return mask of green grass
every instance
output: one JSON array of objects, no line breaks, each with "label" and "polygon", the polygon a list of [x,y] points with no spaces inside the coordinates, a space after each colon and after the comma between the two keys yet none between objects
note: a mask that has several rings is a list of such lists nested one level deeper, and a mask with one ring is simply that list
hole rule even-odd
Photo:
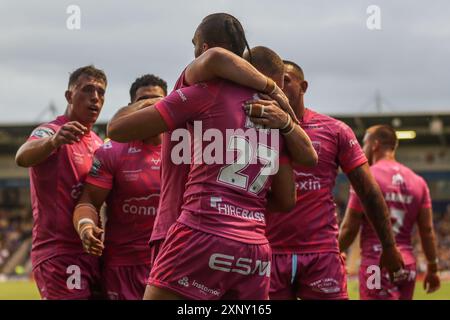
[{"label": "green grass", "polygon": [[37,288],[34,282],[30,280],[28,281],[14,281],[0,282],[0,300],[32,300],[41,299]]},{"label": "green grass", "polygon": [[[436,292],[429,294],[426,293],[423,288],[423,281],[417,281],[416,283],[414,295],[414,300],[450,300],[450,281],[441,282],[441,288]],[[348,283],[348,290],[350,299],[359,300],[359,284],[357,280],[350,280]]]},{"label": "green grass", "polygon": [[[6,282],[0,282],[0,300],[27,300],[40,299],[40,297],[35,283],[31,281],[10,281]],[[427,300],[450,300],[450,281],[442,282],[440,290],[432,294],[426,294],[423,289],[422,282],[417,282],[414,299]],[[348,286],[350,299],[359,299],[358,288],[358,281],[354,280],[350,280]]]}]

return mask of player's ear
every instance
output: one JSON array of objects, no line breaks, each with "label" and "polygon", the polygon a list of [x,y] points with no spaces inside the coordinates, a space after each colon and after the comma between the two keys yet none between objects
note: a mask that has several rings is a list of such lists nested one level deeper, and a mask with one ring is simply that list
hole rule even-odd
[{"label": "player's ear", "polygon": [[375,139],[372,144],[372,151],[376,151],[379,150],[380,146],[380,141],[376,139]]},{"label": "player's ear", "polygon": [[204,42],[202,45],[202,53],[206,51],[210,48],[208,44]]},{"label": "player's ear", "polygon": [[303,80],[300,85],[301,89],[301,93],[304,94],[305,94],[308,88],[308,82],[304,80]]},{"label": "player's ear", "polygon": [[66,100],[68,103],[68,104],[72,104],[72,91],[70,90],[66,90],[65,92],[65,96]]}]

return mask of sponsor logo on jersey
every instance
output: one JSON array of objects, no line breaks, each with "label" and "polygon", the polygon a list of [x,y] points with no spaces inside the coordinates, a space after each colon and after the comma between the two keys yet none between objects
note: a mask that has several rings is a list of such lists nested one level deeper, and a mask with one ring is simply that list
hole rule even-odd
[{"label": "sponsor logo on jersey", "polygon": [[210,200],[210,206],[214,208],[217,208],[217,203],[222,202],[222,198],[220,197],[211,197]]},{"label": "sponsor logo on jersey", "polygon": [[151,162],[156,166],[160,165],[161,161],[161,159],[159,158],[153,158],[152,157]]},{"label": "sponsor logo on jersey", "polygon": [[184,277],[178,280],[178,284],[181,285],[185,287],[189,287],[189,279],[188,277]]},{"label": "sponsor logo on jersey", "polygon": [[211,197],[210,202],[211,207],[216,208],[219,213],[232,216],[236,216],[244,219],[256,221],[261,222],[265,222],[265,215],[263,212],[253,211],[247,209],[223,202],[221,202],[222,199],[218,197]]},{"label": "sponsor logo on jersey", "polygon": [[55,132],[53,129],[46,127],[38,127],[32,132],[31,136],[33,137],[40,138],[44,138],[49,137],[55,134]]},{"label": "sponsor logo on jersey", "polygon": [[309,174],[301,172],[294,170],[294,172],[298,178],[296,184],[296,186],[297,190],[304,191],[316,191],[321,189],[321,180],[312,174]]},{"label": "sponsor logo on jersey", "polygon": [[214,295],[218,297],[220,296],[220,291],[219,289],[215,289],[209,288],[203,284],[200,283],[195,280],[193,280],[192,283],[191,283],[193,287],[195,287],[200,290],[201,293],[205,295],[210,294]]},{"label": "sponsor logo on jersey", "polygon": [[128,151],[129,154],[140,153],[142,150],[138,148],[132,146],[132,147],[129,148]]},{"label": "sponsor logo on jersey", "polygon": [[182,89],[180,89],[176,90],[176,91],[180,97],[183,102],[186,102],[187,100],[186,96],[184,94],[181,90]]},{"label": "sponsor logo on jersey", "polygon": [[215,253],[210,256],[209,262],[209,266],[211,269],[226,272],[237,273],[243,275],[257,274],[260,276],[270,277],[271,263],[270,261],[263,261],[258,259],[254,260],[249,258],[237,257],[220,253]]},{"label": "sponsor logo on jersey", "polygon": [[351,148],[354,146],[359,144],[357,140],[355,139],[351,139],[350,141],[349,139],[349,144]]},{"label": "sponsor logo on jersey", "polygon": [[[122,206],[122,211],[128,214],[144,216],[156,216],[157,208],[159,200],[159,194],[152,194],[142,197],[135,197],[125,200]],[[153,205],[148,205],[151,200]],[[157,202],[152,200],[156,198]]]}]

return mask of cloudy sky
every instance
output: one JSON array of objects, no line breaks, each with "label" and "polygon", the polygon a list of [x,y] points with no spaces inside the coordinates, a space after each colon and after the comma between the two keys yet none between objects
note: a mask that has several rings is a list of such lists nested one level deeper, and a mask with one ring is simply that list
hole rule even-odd
[{"label": "cloudy sky", "polygon": [[[347,0],[304,0],[224,0],[106,1],[65,0],[49,1],[0,0],[0,123],[17,123],[49,120],[51,114],[41,114],[52,101],[61,114],[65,108],[64,92],[66,88],[69,72],[80,66],[92,63],[106,71],[109,81],[105,105],[100,119],[107,120],[120,106],[128,104],[128,88],[136,77],[145,73],[153,73],[165,78],[171,88],[180,72],[193,58],[192,34],[203,17],[212,12],[227,12],[233,14],[242,22],[251,46],[264,45],[276,50],[283,58],[295,61],[303,67],[311,85],[306,98],[307,105],[321,112],[331,114],[375,112],[375,92],[380,91],[382,98],[382,112],[450,111],[450,2],[446,0],[421,1]],[[68,5],[77,4],[81,10],[81,30],[69,30],[66,26]],[[381,11],[381,30],[369,30],[366,23],[369,15],[366,11],[369,5],[378,5]]]}]

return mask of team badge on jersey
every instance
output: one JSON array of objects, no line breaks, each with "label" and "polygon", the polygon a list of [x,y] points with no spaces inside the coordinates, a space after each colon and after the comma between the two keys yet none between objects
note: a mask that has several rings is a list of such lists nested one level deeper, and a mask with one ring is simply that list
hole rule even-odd
[{"label": "team badge on jersey", "polygon": [[32,132],[31,136],[33,137],[40,138],[44,138],[52,136],[56,133],[55,132],[53,129],[46,127],[38,127]]},{"label": "team badge on jersey", "polygon": [[404,180],[403,176],[399,173],[398,173],[392,176],[392,185],[400,185],[404,184]]},{"label": "team badge on jersey", "polygon": [[102,149],[111,149],[112,147],[112,143],[110,139],[108,138],[109,139],[105,139],[104,143],[102,147],[104,148]]}]

